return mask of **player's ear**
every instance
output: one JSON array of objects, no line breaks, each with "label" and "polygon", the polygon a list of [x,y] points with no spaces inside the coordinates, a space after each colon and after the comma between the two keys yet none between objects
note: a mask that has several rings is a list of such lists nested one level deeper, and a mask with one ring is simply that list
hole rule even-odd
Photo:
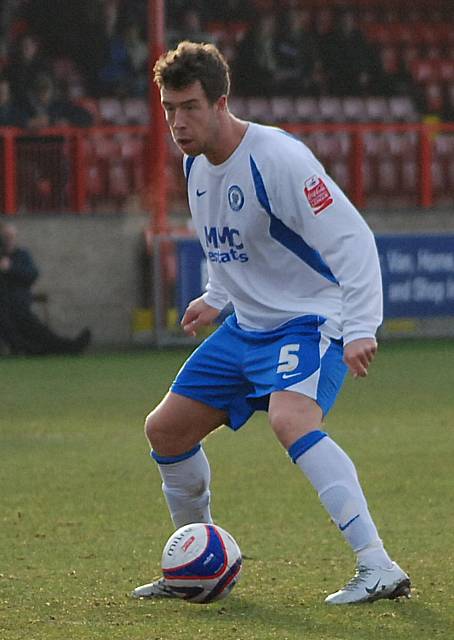
[{"label": "player's ear", "polygon": [[218,111],[227,111],[228,107],[227,100],[227,96],[223,94],[216,102],[216,104]]}]

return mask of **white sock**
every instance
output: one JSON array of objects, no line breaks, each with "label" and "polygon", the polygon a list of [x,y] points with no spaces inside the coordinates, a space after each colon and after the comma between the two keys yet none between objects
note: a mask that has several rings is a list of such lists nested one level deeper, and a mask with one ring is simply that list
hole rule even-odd
[{"label": "white sock", "polygon": [[172,520],[176,528],[183,526],[190,523],[199,522],[212,523],[210,508],[210,467],[206,456],[200,445],[199,445],[183,456],[169,457],[163,457],[152,452],[152,456],[158,463],[158,467],[163,481],[162,488],[165,496]]},{"label": "white sock", "polygon": [[368,509],[367,503],[359,482],[356,470],[350,458],[333,440],[321,431],[313,431],[299,439],[288,451],[295,463],[299,466],[316,490],[322,503],[348,543],[358,556],[358,561],[367,559],[372,563],[387,569],[392,563],[384,548]]}]

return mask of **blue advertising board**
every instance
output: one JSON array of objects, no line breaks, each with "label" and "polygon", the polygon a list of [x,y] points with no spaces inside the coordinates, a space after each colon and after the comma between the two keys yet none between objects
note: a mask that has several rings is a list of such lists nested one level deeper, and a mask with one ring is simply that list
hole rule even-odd
[{"label": "blue advertising board", "polygon": [[[454,316],[454,235],[380,235],[376,238],[382,268],[384,297],[384,318],[412,318],[436,316]],[[181,315],[188,303],[203,292],[206,282],[206,265],[202,247],[197,239],[186,239],[177,241],[177,303],[178,309]]]},{"label": "blue advertising board", "polygon": [[411,318],[443,316],[454,316],[454,235],[443,235],[384,235],[376,237],[382,271],[384,295],[384,318]]},{"label": "blue advertising board", "polygon": [[182,316],[187,305],[190,301],[200,296],[204,289],[206,284],[206,267],[205,256],[201,244],[197,239],[191,238],[187,239],[181,239],[176,242],[176,256],[177,268],[176,291],[176,304],[180,318]]}]

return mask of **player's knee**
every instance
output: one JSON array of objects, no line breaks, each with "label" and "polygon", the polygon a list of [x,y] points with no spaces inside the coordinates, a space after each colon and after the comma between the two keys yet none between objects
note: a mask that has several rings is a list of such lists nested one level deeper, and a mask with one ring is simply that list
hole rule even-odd
[{"label": "player's knee", "polygon": [[320,409],[313,401],[299,403],[297,409],[282,402],[271,407],[269,411],[269,420],[273,430],[280,442],[287,448],[293,444],[297,439],[320,427],[322,417],[322,413]]},{"label": "player's knee", "polygon": [[156,411],[152,411],[147,417],[145,421],[145,434],[152,448],[159,451],[163,442],[165,442],[165,433]]},{"label": "player's knee", "polygon": [[277,407],[269,411],[269,420],[273,430],[278,437],[282,434],[286,432],[295,422],[295,418],[294,414],[285,407]]}]

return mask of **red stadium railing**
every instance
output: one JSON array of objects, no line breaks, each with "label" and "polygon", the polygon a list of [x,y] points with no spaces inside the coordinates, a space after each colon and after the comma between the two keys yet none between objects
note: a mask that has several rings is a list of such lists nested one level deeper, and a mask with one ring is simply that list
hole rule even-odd
[{"label": "red stadium railing", "polygon": [[[87,213],[140,210],[153,211],[153,195],[150,186],[154,163],[150,140],[150,128],[146,126],[104,126],[90,129],[54,128],[32,132],[0,127],[0,211],[12,215],[20,213],[59,212]],[[304,140],[358,207],[390,206],[397,207],[409,206],[430,207],[454,203],[454,124],[294,124],[282,125],[285,129]],[[180,154],[169,139],[168,171],[162,179],[166,181],[169,198],[169,210],[185,213],[187,209]]]}]

